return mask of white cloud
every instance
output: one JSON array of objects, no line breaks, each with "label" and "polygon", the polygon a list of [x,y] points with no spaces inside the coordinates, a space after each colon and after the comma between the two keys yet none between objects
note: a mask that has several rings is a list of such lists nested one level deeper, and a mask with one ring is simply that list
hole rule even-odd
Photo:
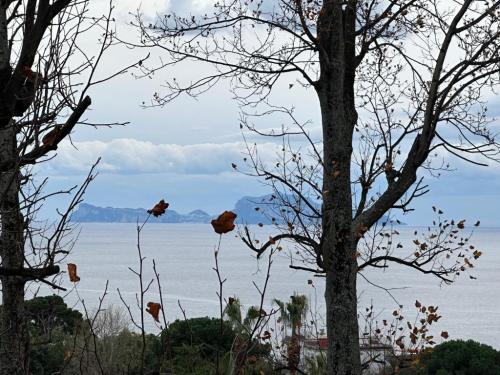
[{"label": "white cloud", "polygon": [[205,10],[212,7],[217,2],[214,0],[192,0],[192,6],[196,11],[200,11]]},{"label": "white cloud", "polygon": [[[245,149],[245,144],[241,142],[223,143],[218,144],[210,143],[185,145],[173,144],[159,144],[127,138],[120,138],[108,142],[94,141],[75,142],[74,147],[68,142],[62,142],[59,147],[57,157],[43,165],[59,174],[66,174],[85,173],[98,157],[103,158],[98,169],[105,173],[128,174],[161,173],[192,174],[205,174],[212,175],[231,171],[231,162],[241,163]],[[259,155],[264,160],[274,160],[277,145],[272,143],[259,144]]]}]

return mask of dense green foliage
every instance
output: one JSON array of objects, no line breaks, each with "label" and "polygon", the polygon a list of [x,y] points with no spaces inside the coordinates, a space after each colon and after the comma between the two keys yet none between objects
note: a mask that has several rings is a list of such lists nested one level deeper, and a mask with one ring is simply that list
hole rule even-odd
[{"label": "dense green foliage", "polygon": [[187,320],[177,320],[170,324],[168,328],[164,331],[162,335],[172,349],[172,355],[182,353],[185,347],[197,347],[202,358],[212,358],[216,355],[217,351],[224,353],[230,351],[235,338],[236,334],[231,326],[228,322],[224,321],[222,325],[222,332],[221,330],[220,319],[205,317],[200,317]]},{"label": "dense green foliage", "polygon": [[454,340],[439,345],[423,353],[421,357],[422,374],[429,375],[500,375],[500,352],[489,346],[470,340],[466,341],[460,340]]},{"label": "dense green foliage", "polygon": [[49,336],[56,330],[61,330],[65,333],[74,333],[75,329],[83,323],[83,319],[82,315],[79,311],[69,308],[61,297],[56,295],[37,297],[31,300],[25,301],[25,309],[32,333],[35,335],[44,335]]},{"label": "dense green foliage", "polygon": [[167,352],[165,361],[162,367],[169,368],[176,374],[211,374],[214,370],[214,365],[217,359],[217,353],[223,362],[223,360],[227,361],[227,355],[230,351],[236,335],[231,325],[227,322],[222,322],[222,333],[219,319],[206,317],[202,317],[185,320],[177,320],[170,324],[169,327],[162,332],[162,340]]},{"label": "dense green foliage", "polygon": [[53,342],[43,343],[34,343],[32,346],[30,356],[30,371],[35,375],[41,375],[57,373],[64,366],[64,344],[62,340],[54,340]]},{"label": "dense green foliage", "polygon": [[33,374],[37,375],[50,374],[57,372],[64,366],[65,350],[65,346],[78,329],[83,326],[84,320],[82,315],[79,311],[69,308],[60,296],[52,295],[50,296],[37,297],[25,302],[25,309],[29,326],[31,339],[30,368]]},{"label": "dense green foliage", "polygon": [[[225,374],[232,366],[235,355],[234,344],[240,334],[229,321],[223,321],[221,334],[220,319],[205,317],[174,321],[159,335],[148,334],[145,338],[144,365],[140,364],[143,342],[141,334],[129,330],[127,317],[119,310],[111,308],[100,313],[101,318],[96,320],[92,328],[90,322],[84,319],[81,313],[68,307],[62,298],[55,296],[38,297],[26,302],[26,309],[29,319],[31,338],[30,370],[33,375],[44,375],[58,373],[64,369],[64,375],[82,374],[143,374],[161,373],[181,375],[188,374],[214,374],[216,367],[217,356],[219,356],[219,367]],[[269,347],[256,341],[248,354],[253,357],[252,363],[244,366],[242,374],[270,373],[272,367],[268,359]]]},{"label": "dense green foliage", "polygon": [[[230,368],[234,368],[235,360],[238,355],[236,348],[241,347],[237,343],[246,343],[248,338],[234,326],[234,322],[223,320],[222,325],[222,335],[220,320],[216,318],[202,317],[183,320],[177,320],[172,323],[162,332],[162,341],[167,351],[162,367],[162,371],[170,371],[175,374],[213,374],[216,368],[217,355],[219,355],[219,362],[220,368],[225,374]],[[242,370],[244,374],[258,374],[262,371],[267,374],[272,368],[268,360],[270,349],[268,345],[261,344],[254,339],[247,355],[253,358],[252,365],[243,366]]]}]

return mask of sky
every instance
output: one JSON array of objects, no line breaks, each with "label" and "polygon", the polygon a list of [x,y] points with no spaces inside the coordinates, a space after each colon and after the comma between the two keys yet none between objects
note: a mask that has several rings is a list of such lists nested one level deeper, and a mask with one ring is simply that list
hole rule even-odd
[{"label": "sky", "polygon": [[[142,103],[149,103],[154,92],[161,91],[164,80],[174,76],[186,79],[203,67],[195,65],[183,65],[159,73],[152,78],[137,79],[129,72],[103,85],[93,88],[89,93],[93,101],[92,107],[86,115],[89,120],[99,122],[128,121],[126,126],[102,127],[78,126],[71,136],[72,143],[66,142],[60,145],[55,158],[43,164],[36,172],[39,178],[49,177],[48,191],[62,189],[80,183],[95,160],[101,157],[97,178],[88,189],[85,201],[98,206],[129,207],[150,207],[161,198],[166,199],[177,212],[185,213],[199,208],[213,214],[233,208],[236,201],[243,196],[257,196],[271,192],[257,180],[246,176],[231,168],[231,162],[241,163],[244,145],[240,129],[240,113],[237,103],[233,100],[226,83],[219,84],[208,93],[197,98],[181,97],[163,107],[143,108]],[[479,219],[486,225],[500,225],[500,166],[495,165],[485,168],[468,165],[459,160],[449,160],[456,170],[445,174],[438,179],[426,175],[431,192],[414,203],[415,212],[404,216],[396,213],[397,217],[410,224],[429,225],[433,219],[431,206],[439,206],[451,218],[465,218],[471,222]],[[136,37],[134,30],[127,26],[139,4],[146,16],[173,10],[182,12],[193,10],[197,12],[208,10],[215,0],[149,0],[142,3],[130,0],[121,0],[116,3],[115,14],[119,36],[129,40]],[[294,106],[298,117],[302,121],[312,120],[311,132],[319,135],[319,108],[314,93],[296,86],[290,91],[287,82],[282,82],[273,95],[277,103]],[[98,73],[103,76],[144,56],[147,51],[118,48],[106,56]],[[260,138],[259,143],[263,158],[271,161],[274,156],[275,146]],[[47,203],[44,215],[54,216],[56,207],[64,205],[64,198],[56,198]],[[494,97],[490,106],[491,113],[500,115],[500,100]],[[90,38],[81,41],[83,46],[92,49],[94,40]],[[260,126],[275,126],[270,119],[262,119]],[[97,0],[98,6],[92,10],[99,13],[99,6],[104,6],[108,1]]]}]

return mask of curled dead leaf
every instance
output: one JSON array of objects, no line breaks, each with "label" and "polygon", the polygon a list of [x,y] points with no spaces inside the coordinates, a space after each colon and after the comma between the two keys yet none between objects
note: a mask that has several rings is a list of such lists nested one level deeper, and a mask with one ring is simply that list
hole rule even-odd
[{"label": "curled dead leaf", "polygon": [[230,211],[224,211],[218,218],[211,221],[211,225],[213,226],[214,231],[218,234],[223,234],[227,233],[231,231],[235,228],[234,220],[235,220],[237,216],[234,212]]},{"label": "curled dead leaf", "polygon": [[151,214],[155,217],[158,217],[164,214],[169,206],[169,204],[167,203],[162,199],[151,209],[147,211],[149,213],[147,214]]},{"label": "curled dead leaf", "polygon": [[159,322],[159,312],[161,308],[161,304],[153,302],[148,302],[147,305],[146,312],[148,312],[155,320],[155,321]]},{"label": "curled dead leaf", "polygon": [[78,282],[80,281],[80,277],[77,274],[77,265],[73,263],[69,263],[67,264],[68,274],[71,282]]}]

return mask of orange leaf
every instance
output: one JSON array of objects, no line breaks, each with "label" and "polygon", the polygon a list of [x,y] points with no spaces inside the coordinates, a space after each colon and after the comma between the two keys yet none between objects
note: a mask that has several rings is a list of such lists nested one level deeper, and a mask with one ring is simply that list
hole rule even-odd
[{"label": "orange leaf", "polygon": [[158,303],[152,302],[148,302],[146,311],[155,319],[155,321],[159,322],[159,312],[161,308],[161,305]]},{"label": "orange leaf", "polygon": [[218,234],[223,234],[227,233],[231,231],[235,228],[234,220],[235,220],[237,216],[234,212],[230,211],[224,211],[218,218],[211,221],[214,231]]},{"label": "orange leaf", "polygon": [[447,331],[442,331],[441,333],[441,337],[445,338],[443,339],[448,339],[449,335]]},{"label": "orange leaf", "polygon": [[154,217],[158,217],[164,214],[169,206],[169,204],[167,203],[162,199],[151,209],[147,211],[149,213],[147,214],[152,214]]},{"label": "orange leaf", "polygon": [[80,278],[77,274],[77,265],[73,263],[68,263],[67,265],[69,277],[71,282],[79,282],[80,280]]}]

